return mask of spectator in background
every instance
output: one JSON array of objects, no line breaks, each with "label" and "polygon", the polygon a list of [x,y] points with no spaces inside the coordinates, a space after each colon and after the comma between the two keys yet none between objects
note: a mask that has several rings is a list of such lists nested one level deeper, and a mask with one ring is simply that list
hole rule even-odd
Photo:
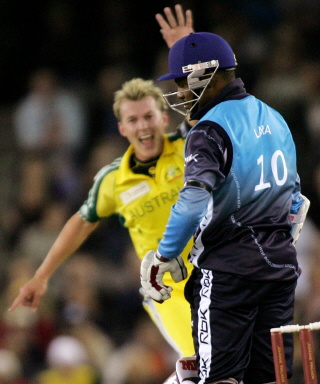
[{"label": "spectator in background", "polygon": [[46,355],[47,363],[48,367],[39,373],[35,381],[38,384],[98,384],[100,381],[98,373],[91,363],[88,353],[84,345],[79,340],[72,336],[66,335],[60,335],[53,339],[49,344]]},{"label": "spectator in background", "polygon": [[[310,212],[310,216],[320,231],[320,218],[319,214],[320,208],[320,129],[320,61],[313,61],[304,64],[302,69],[306,85],[306,93],[303,98],[304,104],[304,111],[305,119],[303,123],[303,128],[300,128],[301,133],[310,136],[310,141],[309,145],[301,146],[301,152],[304,157],[311,157],[310,161],[305,172],[305,178],[310,188],[309,194],[312,205]],[[310,172],[313,175],[310,177]]]},{"label": "spectator in background", "polygon": [[[126,316],[133,317],[125,324],[124,320],[119,325],[119,318],[114,318],[115,310],[105,311],[105,307],[101,306],[102,300],[101,296],[111,294],[103,290],[114,292],[111,288],[105,288],[106,269],[95,261],[90,255],[83,254],[64,264],[61,275],[57,275],[53,280],[52,289],[37,312],[31,311],[27,308],[20,308],[13,313],[5,312],[0,318],[0,348],[4,348],[14,353],[20,361],[23,376],[31,380],[46,367],[45,355],[50,342],[58,335],[67,334],[76,338],[83,343],[90,358],[91,364],[98,372],[102,372],[110,353],[114,349],[112,329],[109,324],[113,318],[113,326],[122,331],[122,336],[131,332],[129,323],[134,322],[134,316],[138,315],[134,311],[137,306],[142,307],[140,302],[126,310]],[[21,257],[10,261],[6,284],[1,299],[2,304],[10,302],[19,285],[29,279],[34,269],[31,257]],[[118,296],[109,308],[122,306]],[[99,326],[102,322],[104,327]]]},{"label": "spectator in background", "polygon": [[[16,313],[9,313],[2,308],[0,320],[0,347],[11,351],[16,355],[20,362],[22,371],[24,377],[29,378],[33,377],[34,373],[43,367],[44,363],[44,354],[49,343],[56,331],[56,325],[55,306],[51,298],[48,296],[45,301],[41,311],[35,312],[31,311],[26,308],[20,308]],[[21,258],[7,261],[8,267],[6,279],[6,283],[2,287],[3,291],[1,297],[2,306],[4,306],[12,300],[18,286],[29,279],[33,271],[32,264],[26,258]]]},{"label": "spectator in background", "polygon": [[19,359],[14,352],[2,348],[0,351],[0,384],[27,384],[27,380],[23,376],[22,365]]},{"label": "spectator in background", "polygon": [[42,68],[32,73],[29,80],[29,90],[27,94],[18,104],[14,115],[14,119],[18,148],[27,153],[32,152],[54,155],[58,152],[70,151],[75,154],[82,146],[85,133],[85,112],[81,103],[73,93],[63,87],[57,74],[52,70],[48,68]]},{"label": "spectator in background", "polygon": [[306,54],[303,48],[304,44],[298,27],[288,23],[284,23],[273,32],[271,48],[269,54],[270,65],[261,68],[259,78],[256,83],[254,93],[259,97],[264,99],[269,105],[277,110],[286,118],[296,144],[296,148],[298,156],[297,164],[301,181],[304,186],[304,192],[311,202],[309,215],[319,228],[320,222],[318,213],[319,209],[319,195],[316,189],[315,181],[316,177],[316,170],[320,160],[319,151],[319,135],[320,127],[316,128],[317,110],[317,105],[319,98],[319,65],[306,59]]},{"label": "spectator in background", "polygon": [[168,377],[172,370],[172,366],[178,357],[169,347],[161,336],[160,332],[155,328],[148,317],[142,316],[137,323],[131,338],[127,340],[123,345],[115,349],[108,360],[106,362],[103,376],[105,384],[157,384],[161,383]]},{"label": "spectator in background", "polygon": [[28,225],[22,225],[19,238],[14,249],[13,253],[19,257],[28,259],[32,265],[37,265],[41,262],[44,253],[46,253],[61,229],[68,215],[69,210],[67,205],[60,201],[50,201],[45,204],[42,210],[40,219]]},{"label": "spectator in background", "polygon": [[14,125],[18,149],[24,155],[36,154],[40,155],[49,163],[56,190],[56,194],[60,194],[62,198],[69,199],[76,190],[76,161],[84,145],[86,130],[86,112],[83,103],[75,94],[63,86],[57,74],[49,68],[41,68],[31,74],[29,82],[29,90],[27,94],[18,104],[14,113]]},{"label": "spectator in background", "polygon": [[130,68],[124,68],[118,63],[112,66],[107,66],[101,69],[97,75],[92,100],[89,100],[90,112],[89,110],[88,133],[88,139],[86,145],[88,150],[90,150],[104,140],[112,141],[114,136],[115,136],[127,146],[127,141],[123,138],[119,139],[117,119],[114,115],[112,107],[113,105],[113,98],[114,92],[118,90],[125,81],[130,79]]},{"label": "spectator in background", "polygon": [[39,221],[45,209],[50,194],[49,165],[42,156],[34,155],[28,155],[17,161],[17,165],[15,169],[14,180],[14,189],[10,201],[3,208],[0,215],[0,225],[5,237],[5,249],[10,251],[13,250],[19,241],[22,233],[29,225],[33,225]]}]

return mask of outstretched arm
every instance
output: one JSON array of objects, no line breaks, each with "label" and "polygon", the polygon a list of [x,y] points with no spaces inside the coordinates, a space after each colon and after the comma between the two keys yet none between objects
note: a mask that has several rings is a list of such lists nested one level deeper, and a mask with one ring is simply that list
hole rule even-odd
[{"label": "outstretched arm", "polygon": [[62,262],[78,249],[89,235],[91,234],[98,225],[98,223],[91,223],[82,219],[79,213],[76,213],[68,220],[40,266],[33,277],[24,285],[20,289],[19,293],[9,309],[9,311],[12,311],[19,306],[27,306],[36,309],[39,305],[41,298],[47,291],[47,287],[49,279]]},{"label": "outstretched arm", "polygon": [[191,10],[186,10],[185,15],[184,13],[181,4],[175,5],[175,9],[176,17],[170,7],[164,8],[165,17],[159,13],[155,16],[158,23],[161,28],[160,31],[168,47],[171,48],[174,43],[183,37],[193,32],[194,32],[193,25],[193,16]]}]

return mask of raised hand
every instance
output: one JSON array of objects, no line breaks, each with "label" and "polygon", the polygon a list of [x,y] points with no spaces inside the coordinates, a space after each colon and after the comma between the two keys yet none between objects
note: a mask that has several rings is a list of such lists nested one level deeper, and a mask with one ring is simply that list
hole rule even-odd
[{"label": "raised hand", "polygon": [[161,28],[160,31],[168,47],[171,48],[174,43],[183,37],[193,32],[194,32],[193,25],[193,16],[191,10],[186,10],[185,15],[181,5],[177,4],[175,7],[175,15],[170,7],[164,8],[165,17],[159,13],[155,16],[157,21]]}]

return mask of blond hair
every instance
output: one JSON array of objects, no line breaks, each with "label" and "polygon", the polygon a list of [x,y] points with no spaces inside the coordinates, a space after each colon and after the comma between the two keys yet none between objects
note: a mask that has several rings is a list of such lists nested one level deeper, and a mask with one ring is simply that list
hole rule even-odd
[{"label": "blond hair", "polygon": [[123,84],[121,89],[115,92],[114,97],[113,111],[118,121],[121,121],[120,106],[122,101],[124,100],[139,101],[146,97],[150,96],[154,98],[158,107],[160,111],[164,111],[167,109],[167,105],[163,97],[161,88],[155,86],[151,80],[144,80],[140,78],[135,78],[129,81],[128,81]]}]

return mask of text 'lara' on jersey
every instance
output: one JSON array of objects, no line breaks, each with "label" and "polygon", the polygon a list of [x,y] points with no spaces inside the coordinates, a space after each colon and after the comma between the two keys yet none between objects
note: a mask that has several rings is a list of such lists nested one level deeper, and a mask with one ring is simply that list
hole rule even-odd
[{"label": "text 'lara' on jersey", "polygon": [[188,134],[186,148],[185,180],[195,180],[205,183],[212,191],[207,211],[196,231],[195,243],[190,255],[190,261],[197,267],[247,276],[256,280],[281,279],[296,279],[300,273],[296,258],[296,251],[291,242],[289,213],[295,188],[300,189],[296,167],[296,150],[290,131],[283,117],[276,111],[252,95],[247,94],[240,79],[237,79],[223,90],[221,94],[202,110],[198,111],[194,117],[200,121]]}]

